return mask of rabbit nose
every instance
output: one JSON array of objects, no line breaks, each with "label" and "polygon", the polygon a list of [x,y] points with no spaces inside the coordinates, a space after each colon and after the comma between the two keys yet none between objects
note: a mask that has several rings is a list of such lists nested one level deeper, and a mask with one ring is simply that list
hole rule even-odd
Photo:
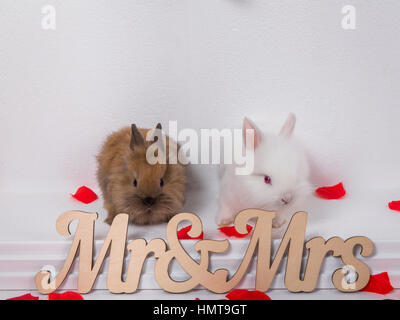
[{"label": "rabbit nose", "polygon": [[142,200],[145,205],[150,206],[154,204],[156,199],[152,197],[146,197]]},{"label": "rabbit nose", "polygon": [[285,205],[286,205],[291,202],[291,201],[293,197],[292,193],[288,192],[284,194],[283,193],[281,200],[281,202]]}]

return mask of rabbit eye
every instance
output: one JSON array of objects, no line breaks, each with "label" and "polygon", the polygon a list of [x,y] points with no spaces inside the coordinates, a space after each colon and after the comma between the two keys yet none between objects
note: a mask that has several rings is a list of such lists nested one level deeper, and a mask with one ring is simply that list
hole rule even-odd
[{"label": "rabbit eye", "polygon": [[163,187],[164,185],[164,181],[161,177],[160,182],[160,186]]},{"label": "rabbit eye", "polygon": [[273,184],[271,182],[271,178],[269,176],[265,175],[264,178],[264,182],[267,184]]},{"label": "rabbit eye", "polygon": [[133,182],[134,187],[137,187],[137,181],[135,178]]}]

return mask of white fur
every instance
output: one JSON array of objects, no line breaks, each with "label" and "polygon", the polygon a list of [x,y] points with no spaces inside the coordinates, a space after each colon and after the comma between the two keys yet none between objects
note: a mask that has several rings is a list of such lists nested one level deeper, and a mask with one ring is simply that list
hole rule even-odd
[{"label": "white fur", "polygon": [[[257,137],[255,147],[251,149],[254,153],[254,169],[252,175],[235,175],[235,165],[225,165],[222,172],[220,190],[219,210],[216,221],[218,225],[226,225],[232,223],[237,213],[244,209],[251,208],[258,208],[277,212],[274,221],[274,227],[279,229],[290,220],[290,216],[301,209],[301,205],[311,191],[311,186],[308,179],[309,173],[309,167],[305,154],[299,145],[294,142],[291,138],[295,123],[294,115],[290,114],[279,135],[272,135],[261,132],[246,118],[243,127],[245,129],[253,128]],[[264,179],[265,174],[271,177],[271,184],[265,184]],[[292,198],[287,205],[282,201]]]}]

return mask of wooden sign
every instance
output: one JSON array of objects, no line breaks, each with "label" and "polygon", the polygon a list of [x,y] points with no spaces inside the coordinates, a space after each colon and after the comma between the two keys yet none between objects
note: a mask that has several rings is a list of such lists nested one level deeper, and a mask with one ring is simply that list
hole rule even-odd
[{"label": "wooden sign", "polygon": [[[184,293],[200,285],[214,293],[225,293],[236,287],[244,276],[254,255],[257,254],[255,289],[262,291],[267,291],[286,252],[288,256],[285,277],[285,285],[290,292],[310,292],[315,290],[323,262],[328,253],[332,252],[333,256],[341,258],[344,267],[332,272],[332,282],[337,289],[344,292],[355,292],[366,286],[370,277],[370,271],[367,265],[355,257],[354,248],[358,245],[361,249],[360,256],[367,257],[372,254],[374,246],[371,240],[365,237],[352,237],[345,241],[337,236],[327,241],[320,237],[314,238],[305,243],[307,212],[298,212],[293,215],[275,256],[271,258],[271,243],[272,223],[275,213],[256,209],[247,209],[236,215],[235,226],[238,233],[247,234],[246,225],[249,220],[255,220],[255,226],[243,259],[235,274],[229,278],[228,269],[219,269],[212,273],[209,269],[211,253],[224,253],[229,247],[229,240],[200,240],[195,245],[195,250],[199,252],[200,261],[196,262],[183,248],[177,236],[178,225],[185,220],[193,225],[189,233],[191,237],[198,237],[202,231],[202,221],[193,213],[182,213],[174,216],[167,225],[166,242],[162,239],[153,239],[148,243],[143,239],[136,239],[126,245],[128,224],[128,214],[120,214],[116,216],[95,262],[93,260],[94,225],[98,214],[73,211],[62,214],[57,221],[57,231],[64,236],[70,236],[69,226],[74,219],[79,221],[70,250],[63,266],[53,280],[49,271],[40,271],[35,278],[37,288],[40,293],[47,294],[56,290],[67,276],[79,249],[78,292],[87,293],[92,289],[104,260],[109,250],[110,260],[107,272],[107,287],[111,293],[134,293],[138,287],[144,262],[149,255],[153,254],[157,258],[154,273],[157,282],[163,290],[174,293]],[[169,266],[174,258],[191,278],[185,281],[174,281],[169,274]],[[127,249],[130,256],[125,279],[122,278],[124,258]],[[349,268],[358,275],[353,283],[347,283],[346,278]],[[304,247],[309,251],[303,277],[301,275]]]}]

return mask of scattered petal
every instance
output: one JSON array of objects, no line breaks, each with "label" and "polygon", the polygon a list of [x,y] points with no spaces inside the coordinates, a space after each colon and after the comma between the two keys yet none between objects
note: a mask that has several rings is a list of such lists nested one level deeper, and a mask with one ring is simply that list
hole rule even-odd
[{"label": "scattered petal", "polygon": [[217,229],[219,230],[226,235],[230,237],[244,238],[244,237],[248,236],[253,228],[253,227],[248,224],[247,223],[246,228],[248,232],[247,234],[242,234],[238,233],[234,226],[221,227]]},{"label": "scattered petal", "polygon": [[9,300],[39,300],[39,297],[32,296],[29,292],[28,294],[27,294],[20,296],[12,298],[6,299]]},{"label": "scattered petal", "polygon": [[49,300],[84,300],[82,296],[78,293],[70,291],[66,291],[68,292],[60,293],[50,293],[48,297]]},{"label": "scattered petal", "polygon": [[188,235],[188,232],[191,230],[192,226],[193,225],[189,225],[189,226],[183,228],[179,230],[178,229],[177,236],[178,234],[178,239],[182,240],[186,240],[201,239],[202,241],[204,234],[203,236],[203,231],[200,235],[200,236],[193,238]]},{"label": "scattered petal", "polygon": [[388,206],[391,210],[400,211],[400,201],[391,201],[388,205]]},{"label": "scattered petal", "polygon": [[252,291],[244,289],[237,289],[228,293],[226,296],[229,300],[271,300],[269,296],[262,292],[257,290]]},{"label": "scattered petal", "polygon": [[338,185],[323,187],[317,188],[315,192],[317,196],[318,196],[325,199],[339,199],[345,196],[346,192],[346,191],[343,186],[342,182],[341,182],[337,184]]},{"label": "scattered petal", "polygon": [[362,291],[370,292],[384,295],[385,294],[390,293],[394,289],[392,286],[387,272],[384,272],[379,274],[373,275],[371,275],[370,278],[369,282],[366,287],[361,290]]},{"label": "scattered petal", "polygon": [[83,186],[79,188],[74,195],[72,195],[74,198],[83,203],[88,204],[98,199],[98,196],[92,190],[85,186]]},{"label": "scattered petal", "polygon": [[241,300],[242,296],[249,290],[243,289],[237,289],[229,292],[226,296],[229,300]]}]

